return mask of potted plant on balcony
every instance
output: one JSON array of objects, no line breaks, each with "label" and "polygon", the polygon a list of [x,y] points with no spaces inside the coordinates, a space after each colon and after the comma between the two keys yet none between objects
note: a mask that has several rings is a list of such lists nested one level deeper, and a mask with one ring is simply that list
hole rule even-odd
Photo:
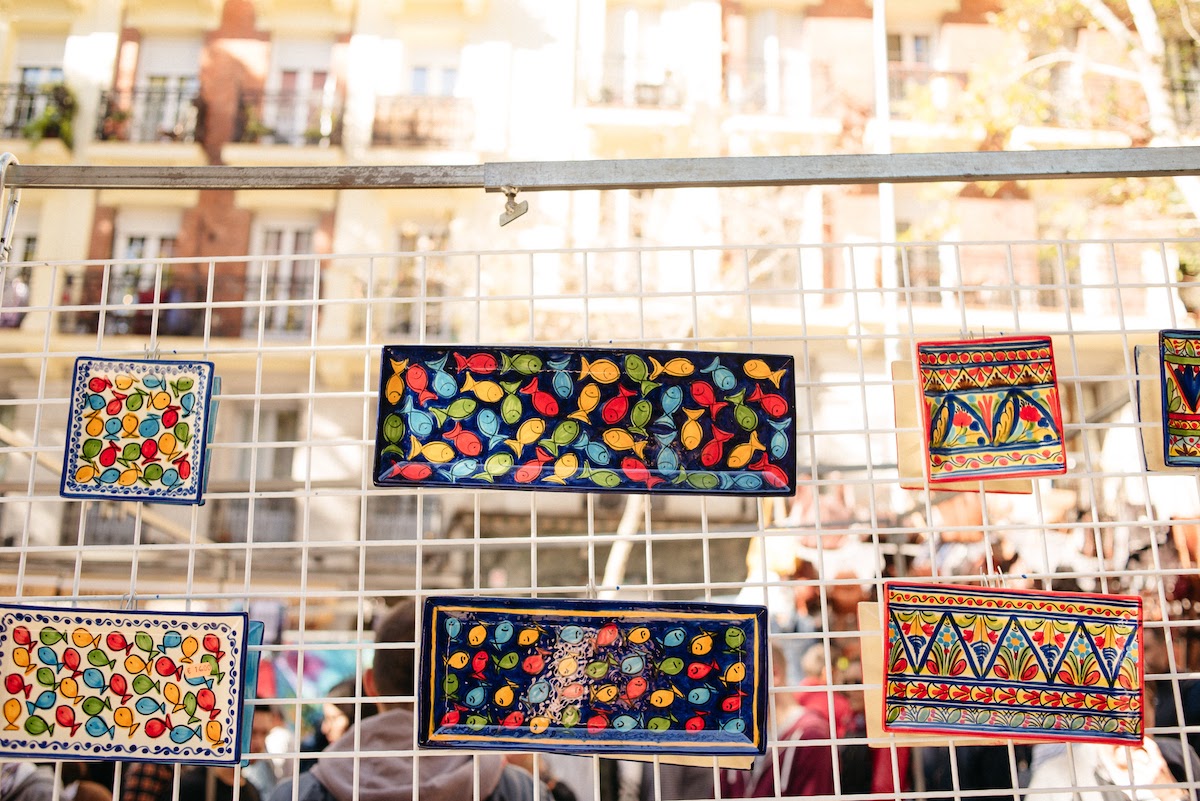
[{"label": "potted plant on balcony", "polygon": [[28,122],[22,129],[22,133],[35,146],[44,138],[58,138],[69,148],[73,148],[73,121],[77,106],[74,94],[65,84],[59,83],[47,87],[48,98],[42,113]]},{"label": "potted plant on balcony", "polygon": [[1178,267],[1176,274],[1178,295],[1181,302],[1190,315],[1196,316],[1200,309],[1200,251],[1194,249],[1181,246]]}]

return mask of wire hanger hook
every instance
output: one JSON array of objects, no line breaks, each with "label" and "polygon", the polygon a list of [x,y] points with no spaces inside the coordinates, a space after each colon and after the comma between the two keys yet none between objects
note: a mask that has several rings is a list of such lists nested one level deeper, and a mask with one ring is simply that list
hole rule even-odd
[{"label": "wire hanger hook", "polygon": [[523,215],[528,211],[528,201],[516,202],[516,195],[520,190],[516,186],[506,185],[501,187],[506,197],[505,210],[499,217],[499,222],[500,226],[504,226]]}]

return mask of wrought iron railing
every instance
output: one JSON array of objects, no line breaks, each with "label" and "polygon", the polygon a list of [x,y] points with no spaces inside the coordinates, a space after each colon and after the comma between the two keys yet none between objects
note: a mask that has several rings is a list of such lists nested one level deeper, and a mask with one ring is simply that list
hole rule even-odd
[{"label": "wrought iron railing", "polygon": [[[11,139],[28,136],[26,129],[34,120],[38,119],[54,100],[54,90],[57,85],[32,86],[24,84],[0,84],[0,137]],[[40,132],[41,136],[47,138],[57,138],[61,133],[57,130],[45,130]]]},{"label": "wrought iron railing", "polygon": [[286,90],[273,92],[243,92],[239,99],[239,108],[234,138],[238,141],[248,143],[322,146],[341,145],[344,102],[341,96],[323,91],[306,91]]},{"label": "wrought iron railing", "polygon": [[372,144],[377,146],[423,148],[443,148],[452,149],[468,146],[474,137],[474,116],[471,106],[464,100],[452,97],[407,95],[376,98],[375,115],[372,130]]},{"label": "wrought iron railing", "polygon": [[96,139],[129,142],[192,142],[203,137],[204,105],[197,91],[192,88],[140,87],[128,90],[102,92],[100,105],[101,113],[96,130]]},{"label": "wrought iron railing", "polygon": [[674,109],[683,106],[686,98],[685,85],[681,72],[665,67],[660,60],[618,55],[606,56],[602,61],[600,79],[596,88],[590,92],[589,101],[595,105],[628,107]]}]

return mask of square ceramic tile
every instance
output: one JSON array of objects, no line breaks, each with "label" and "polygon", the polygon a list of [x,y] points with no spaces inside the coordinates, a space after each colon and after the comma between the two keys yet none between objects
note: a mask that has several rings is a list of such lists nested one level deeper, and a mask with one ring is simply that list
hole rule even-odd
[{"label": "square ceramic tile", "polygon": [[202,503],[213,377],[213,363],[200,361],[129,360],[83,357],[76,361],[70,399],[61,493],[64,497],[191,504]]}]

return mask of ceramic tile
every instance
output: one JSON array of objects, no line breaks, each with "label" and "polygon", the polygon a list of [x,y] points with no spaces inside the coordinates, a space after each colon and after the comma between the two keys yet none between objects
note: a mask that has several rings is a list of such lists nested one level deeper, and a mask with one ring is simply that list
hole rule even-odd
[{"label": "ceramic tile", "polygon": [[239,761],[247,651],[245,635],[247,623],[245,614],[152,613],[13,606],[0,606],[0,675],[4,676],[0,754],[44,758],[174,762],[232,765]]},{"label": "ceramic tile", "polygon": [[390,346],[383,349],[380,405],[373,476],[377,486],[451,485],[478,488],[754,495],[791,495],[795,488],[795,377],[792,357],[727,353],[585,349]]},{"label": "ceramic tile", "polygon": [[689,603],[650,603],[443,597],[427,599],[424,614],[423,665],[419,682],[419,742],[425,746],[542,750],[580,753],[755,754],[765,749],[766,680],[766,610],[760,607]]},{"label": "ceramic tile", "polygon": [[1161,397],[1163,457],[1165,465],[1172,467],[1200,467],[1200,332],[1193,330],[1163,330],[1159,336],[1162,393]]},{"label": "ceramic tile", "polygon": [[1024,591],[941,585],[890,583],[885,588],[885,664],[884,727],[887,731],[1006,738],[1140,743],[1143,737],[1142,606],[1138,596]]}]

